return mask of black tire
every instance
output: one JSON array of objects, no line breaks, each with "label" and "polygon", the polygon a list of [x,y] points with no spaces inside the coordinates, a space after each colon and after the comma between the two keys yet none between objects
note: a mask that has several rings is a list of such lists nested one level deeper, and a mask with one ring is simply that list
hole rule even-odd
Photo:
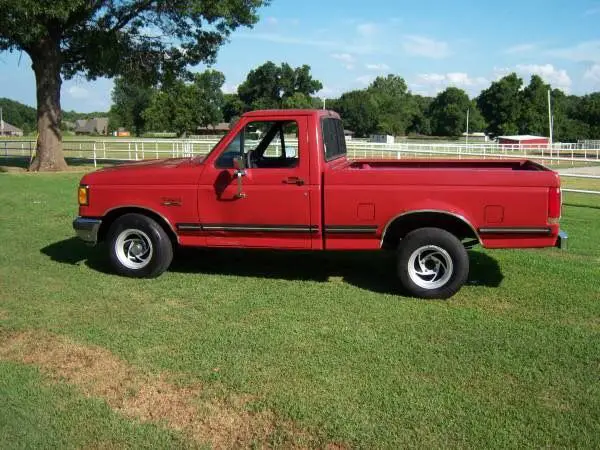
[{"label": "black tire", "polygon": [[109,247],[109,255],[111,263],[116,272],[125,276],[139,278],[152,278],[158,276],[168,269],[173,259],[173,246],[169,237],[161,225],[152,218],[142,214],[130,213],[117,218],[109,229],[107,243]]},{"label": "black tire", "polygon": [[399,242],[397,272],[402,285],[409,295],[416,297],[428,299],[446,299],[456,294],[467,280],[469,271],[469,259],[466,249],[454,235],[442,229],[436,228],[422,228],[411,232]]}]

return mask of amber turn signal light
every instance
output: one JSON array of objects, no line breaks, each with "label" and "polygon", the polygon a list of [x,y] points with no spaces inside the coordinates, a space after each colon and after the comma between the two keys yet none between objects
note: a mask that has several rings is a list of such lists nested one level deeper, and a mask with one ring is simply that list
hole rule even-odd
[{"label": "amber turn signal light", "polygon": [[86,206],[89,204],[88,187],[89,186],[79,186],[78,191],[78,202],[80,206]]}]

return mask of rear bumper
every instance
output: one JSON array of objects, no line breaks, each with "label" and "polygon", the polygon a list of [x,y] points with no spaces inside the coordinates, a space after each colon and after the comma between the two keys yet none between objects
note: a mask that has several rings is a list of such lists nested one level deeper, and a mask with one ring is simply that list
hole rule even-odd
[{"label": "rear bumper", "polygon": [[77,217],[73,222],[73,227],[78,237],[85,242],[92,245],[96,244],[98,240],[98,234],[102,221],[99,219],[94,219],[82,217]]},{"label": "rear bumper", "polygon": [[568,235],[565,231],[561,230],[560,230],[558,235],[557,238],[555,246],[560,249],[565,251],[568,247]]}]

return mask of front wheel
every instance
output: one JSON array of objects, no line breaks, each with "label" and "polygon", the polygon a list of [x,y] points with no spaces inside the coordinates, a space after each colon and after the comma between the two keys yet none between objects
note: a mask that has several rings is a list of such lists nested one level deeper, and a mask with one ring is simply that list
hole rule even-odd
[{"label": "front wheel", "polygon": [[169,266],[173,257],[173,246],[164,229],[154,220],[147,216],[133,213],[120,216],[112,225],[108,234],[109,255],[112,265],[119,274],[131,277],[144,278],[156,277],[164,272]]},{"label": "front wheel", "polygon": [[417,297],[431,299],[445,299],[454,295],[466,281],[469,273],[469,261],[467,251],[459,240],[452,234],[444,230],[436,228],[422,228],[409,233],[400,243],[398,250],[398,275],[403,286],[410,295]]}]

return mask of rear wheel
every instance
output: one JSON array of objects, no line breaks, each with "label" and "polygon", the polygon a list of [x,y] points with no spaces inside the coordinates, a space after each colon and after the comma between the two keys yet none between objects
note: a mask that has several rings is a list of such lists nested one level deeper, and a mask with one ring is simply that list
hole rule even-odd
[{"label": "rear wheel", "polygon": [[109,256],[112,265],[119,274],[131,277],[145,277],[149,278],[159,276],[169,267],[173,257],[173,246],[164,229],[153,219],[145,215],[132,213],[121,216],[111,226],[108,233]]},{"label": "rear wheel", "polygon": [[416,297],[432,299],[445,299],[454,295],[467,280],[469,269],[469,261],[467,251],[459,240],[452,234],[444,230],[436,228],[421,228],[410,233],[400,241],[398,252],[398,264],[397,271],[401,282],[408,294]]}]

